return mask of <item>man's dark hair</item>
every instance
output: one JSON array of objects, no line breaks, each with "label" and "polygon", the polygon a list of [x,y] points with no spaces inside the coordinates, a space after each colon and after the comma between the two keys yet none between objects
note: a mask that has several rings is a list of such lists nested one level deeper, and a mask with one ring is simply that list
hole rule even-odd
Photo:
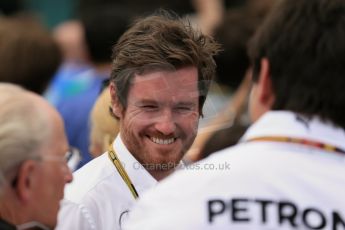
[{"label": "man's dark hair", "polygon": [[226,12],[223,22],[216,30],[215,35],[216,40],[222,44],[223,50],[215,58],[217,65],[217,74],[216,81],[221,84],[228,86],[231,90],[236,90],[242,81],[246,72],[250,65],[250,61],[247,52],[247,44],[249,40],[254,33],[262,18],[254,14],[246,8],[239,8],[241,9],[230,10]]},{"label": "man's dark hair", "polygon": [[81,23],[82,23],[84,29],[86,44],[90,58],[93,63],[98,64],[111,63],[112,47],[116,42],[121,35],[125,32],[129,25],[132,19],[130,12],[125,8],[115,7],[112,3],[107,5],[103,5],[95,6],[92,8],[87,8],[80,12]]},{"label": "man's dark hair", "polygon": [[131,82],[135,74],[141,74],[156,70],[178,69],[188,66],[194,66],[198,69],[199,92],[199,111],[202,112],[202,106],[205,100],[209,85],[215,74],[215,63],[213,57],[219,50],[219,45],[212,38],[202,34],[193,28],[190,24],[183,21],[177,17],[164,11],[160,11],[159,13],[139,20],[120,38],[113,50],[113,64],[111,76],[111,81],[115,82],[117,95],[122,105],[126,108],[127,104],[127,96]]},{"label": "man's dark hair", "polygon": [[288,110],[303,114],[309,117],[316,115],[337,125],[345,128],[345,93],[343,93],[345,85],[345,0],[282,0],[273,10],[262,26],[253,38],[249,47],[249,54],[254,65],[253,78],[255,83],[258,79],[258,74],[260,70],[260,60],[265,57],[269,60],[270,76],[275,97],[274,103],[272,107],[273,110]]},{"label": "man's dark hair", "polygon": [[24,7],[23,0],[1,0],[0,3],[0,15],[8,16],[13,15],[22,11]]},{"label": "man's dark hair", "polygon": [[50,33],[34,18],[27,16],[15,16],[17,17],[0,18],[0,81],[4,82],[8,82],[20,85],[31,91],[41,94],[45,91],[46,88],[60,64],[62,59],[61,53],[58,46],[53,39]]}]

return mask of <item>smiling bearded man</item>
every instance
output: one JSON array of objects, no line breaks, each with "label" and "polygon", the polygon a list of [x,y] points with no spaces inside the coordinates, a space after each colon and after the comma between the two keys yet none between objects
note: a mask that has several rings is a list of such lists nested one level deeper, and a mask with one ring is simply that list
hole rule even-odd
[{"label": "smiling bearded man", "polygon": [[197,32],[189,24],[164,12],[160,15],[155,15],[139,20],[120,38],[113,51],[113,63],[110,86],[111,102],[110,107],[113,115],[119,120],[120,132],[107,152],[90,162],[74,174],[75,181],[66,190],[66,199],[59,215],[58,229],[97,229],[107,230],[120,229],[123,222],[136,199],[160,180],[171,174],[180,163],[183,156],[193,142],[197,132],[198,122],[210,83],[215,73],[215,65],[213,57],[219,50],[219,45],[210,38]]},{"label": "smiling bearded man", "polygon": [[[141,75],[136,75],[128,94],[126,111],[116,99],[114,105],[114,111],[120,119],[122,133],[121,137],[130,153],[147,169],[154,178],[158,180],[165,177],[173,171],[175,166],[179,163],[187,149],[191,146],[196,134],[199,116],[198,103],[198,86],[197,69],[194,67],[184,67],[177,70],[167,70],[157,71]],[[112,93],[116,90],[111,87]],[[116,98],[114,94],[112,98]]]}]

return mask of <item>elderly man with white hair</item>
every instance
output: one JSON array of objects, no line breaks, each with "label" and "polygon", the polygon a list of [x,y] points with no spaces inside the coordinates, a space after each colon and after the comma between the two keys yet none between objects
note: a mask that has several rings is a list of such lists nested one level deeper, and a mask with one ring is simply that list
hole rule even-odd
[{"label": "elderly man with white hair", "polygon": [[47,103],[43,98],[33,93],[11,84],[5,83],[0,83],[0,187],[0,230],[15,229],[54,229],[57,219],[57,214],[63,194],[65,184],[72,181],[72,175],[67,163],[66,157],[70,157],[76,152],[71,152],[65,135],[63,123],[61,118],[54,108]]}]

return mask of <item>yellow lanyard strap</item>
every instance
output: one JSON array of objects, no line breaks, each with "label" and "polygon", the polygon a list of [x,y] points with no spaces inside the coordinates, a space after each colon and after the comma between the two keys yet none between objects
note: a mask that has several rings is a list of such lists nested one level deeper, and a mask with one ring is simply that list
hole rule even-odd
[{"label": "yellow lanyard strap", "polygon": [[301,138],[297,138],[281,136],[265,136],[261,137],[258,137],[247,140],[246,142],[264,141],[273,142],[279,142],[292,143],[304,145],[324,150],[325,151],[333,152],[338,153],[344,154],[345,152],[344,150],[335,146],[328,144],[316,141]]},{"label": "yellow lanyard strap", "polygon": [[127,186],[131,192],[134,198],[137,199],[139,196],[136,190],[127,173],[123,167],[116,153],[111,144],[109,147],[108,154],[109,157],[112,162],[120,175]]}]

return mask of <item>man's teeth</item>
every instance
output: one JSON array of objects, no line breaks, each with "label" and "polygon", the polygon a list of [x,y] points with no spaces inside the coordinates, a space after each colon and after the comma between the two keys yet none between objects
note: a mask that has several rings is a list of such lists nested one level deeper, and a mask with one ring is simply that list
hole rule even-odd
[{"label": "man's teeth", "polygon": [[151,139],[151,141],[157,144],[163,144],[165,145],[173,143],[175,140],[175,138],[163,139],[153,137],[149,138]]}]

